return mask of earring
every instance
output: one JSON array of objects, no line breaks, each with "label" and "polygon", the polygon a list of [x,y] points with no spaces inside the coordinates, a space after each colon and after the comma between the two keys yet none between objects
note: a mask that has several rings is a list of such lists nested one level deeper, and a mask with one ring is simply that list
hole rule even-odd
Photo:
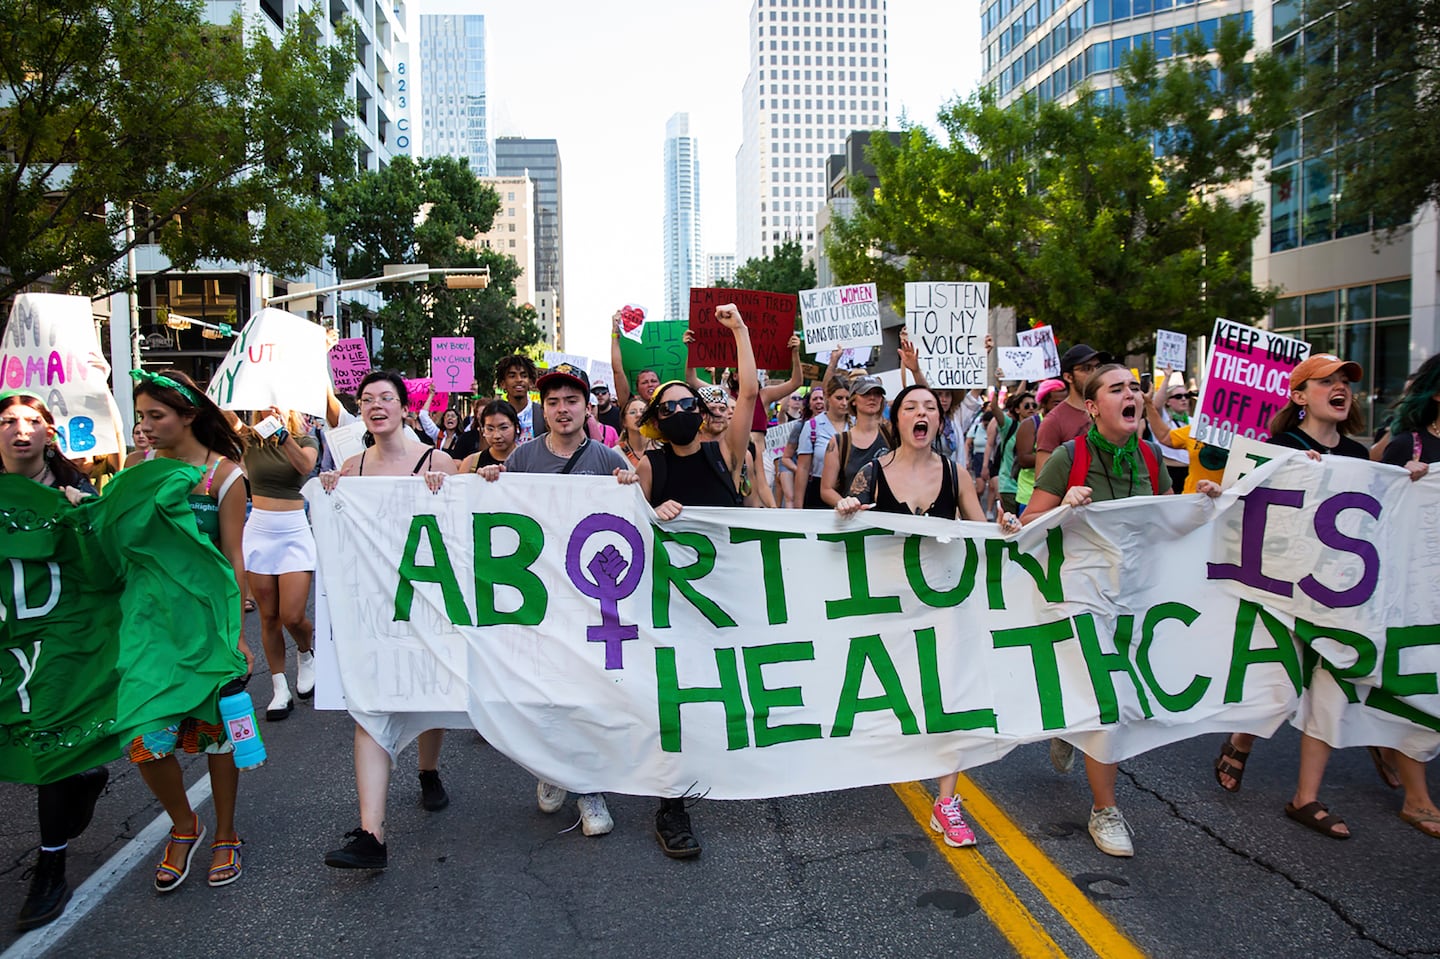
[{"label": "earring", "polygon": [[1306,411],[1303,407],[1299,410],[1298,417],[1298,421],[1303,422],[1306,416]]}]

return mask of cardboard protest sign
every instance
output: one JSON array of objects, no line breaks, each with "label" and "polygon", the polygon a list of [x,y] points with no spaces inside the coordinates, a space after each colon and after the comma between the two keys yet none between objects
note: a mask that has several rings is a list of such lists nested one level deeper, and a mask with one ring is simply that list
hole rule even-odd
[{"label": "cardboard protest sign", "polygon": [[1162,370],[1167,369],[1185,371],[1188,361],[1188,337],[1184,334],[1163,330],[1156,330],[1155,368]]},{"label": "cardboard protest sign", "polygon": [[1235,435],[1263,441],[1269,438],[1269,421],[1288,402],[1290,372],[1310,354],[1310,345],[1304,341],[1222,319],[1216,320],[1206,375],[1192,427],[1192,436],[1196,441],[1229,449]]},{"label": "cardboard protest sign", "polygon": [[1224,474],[1221,481],[1221,489],[1229,489],[1246,476],[1273,460],[1281,460],[1304,454],[1297,450],[1236,436],[1232,440]]},{"label": "cardboard protest sign", "polygon": [[450,392],[469,392],[475,380],[474,369],[475,340],[468,337],[431,337],[431,372],[437,391]]},{"label": "cardboard protest sign", "polygon": [[766,452],[775,455],[782,454],[788,442],[789,436],[795,425],[793,421],[767,427],[765,441]]},{"label": "cardboard protest sign", "polygon": [[828,351],[837,347],[858,347],[879,346],[882,341],[879,307],[875,283],[851,286],[831,287],[802,291],[799,295],[804,345],[811,352]]},{"label": "cardboard protest sign", "polygon": [[1044,359],[1042,378],[1051,379],[1061,377],[1061,370],[1058,350],[1052,327],[1047,325],[1017,332],[1017,344],[1022,347],[1038,347],[1042,352]]},{"label": "cardboard protest sign", "polygon": [[642,306],[635,304],[627,304],[619,310],[621,323],[620,331],[623,336],[633,342],[644,343],[644,329],[649,319],[647,310]]},{"label": "cardboard protest sign", "polygon": [[324,327],[279,309],[267,308],[252,314],[209,383],[206,394],[224,410],[265,410],[272,406],[322,416],[326,414],[326,389],[329,379],[329,362]]},{"label": "cardboard protest sign", "polygon": [[917,350],[920,366],[931,386],[941,389],[985,388],[989,375],[989,359],[985,347],[988,324],[989,283],[926,282],[905,284],[906,328]]},{"label": "cardboard protest sign", "polygon": [[408,395],[408,409],[412,412],[419,412],[422,408],[426,408],[434,415],[441,413],[448,408],[449,392],[436,392],[427,408],[424,402],[433,382],[432,378],[404,379]]},{"label": "cardboard protest sign", "polygon": [[636,390],[637,376],[643,370],[655,370],[661,383],[673,380],[684,380],[687,366],[687,349],[683,336],[688,324],[685,320],[652,321],[645,324],[642,341],[637,343],[625,338],[619,341],[623,364],[632,391]]},{"label": "cardboard protest sign", "polygon": [[569,364],[575,368],[583,370],[590,376],[591,361],[588,357],[557,351],[544,351],[544,363],[547,368],[553,368],[562,364]]},{"label": "cardboard protest sign", "polygon": [[346,338],[338,340],[329,353],[329,360],[334,390],[338,393],[355,393],[364,377],[371,370],[371,362],[366,341],[362,338]]},{"label": "cardboard protest sign", "polygon": [[1046,358],[1042,349],[1037,347],[999,347],[997,366],[1003,380],[1024,380],[1034,383],[1046,378]]},{"label": "cardboard protest sign", "polygon": [[590,363],[589,374],[592,386],[603,385],[609,387],[613,395],[615,389],[614,374],[610,362],[592,359]]},{"label": "cardboard protest sign", "polygon": [[324,439],[330,450],[332,459],[338,469],[347,459],[364,451],[364,436],[367,431],[364,421],[358,421],[341,427],[328,428],[323,431]]},{"label": "cardboard protest sign", "polygon": [[793,295],[723,288],[691,288],[689,327],[694,334],[687,360],[688,367],[734,367],[737,361],[734,334],[715,318],[715,308],[731,302],[736,305],[748,329],[758,369],[789,369],[792,363],[788,343],[794,332],[797,298]]},{"label": "cardboard protest sign", "polygon": [[56,294],[23,293],[16,297],[0,345],[0,390],[26,389],[40,396],[55,419],[60,450],[69,457],[100,456],[124,451],[123,422],[110,390],[108,364],[103,357],[88,297]]}]

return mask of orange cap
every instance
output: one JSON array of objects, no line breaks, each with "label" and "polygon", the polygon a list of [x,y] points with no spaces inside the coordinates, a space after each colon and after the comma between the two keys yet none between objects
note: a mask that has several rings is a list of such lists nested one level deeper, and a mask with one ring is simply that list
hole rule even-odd
[{"label": "orange cap", "polygon": [[1307,380],[1327,377],[1342,369],[1351,383],[1358,383],[1363,377],[1363,369],[1354,361],[1345,361],[1332,354],[1312,354],[1295,367],[1291,374],[1290,385],[1292,390],[1299,389]]}]

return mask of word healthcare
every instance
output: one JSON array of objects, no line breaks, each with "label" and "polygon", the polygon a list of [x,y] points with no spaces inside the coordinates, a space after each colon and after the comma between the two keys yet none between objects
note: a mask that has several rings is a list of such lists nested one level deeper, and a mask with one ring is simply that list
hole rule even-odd
[{"label": "word healthcare", "polygon": [[1403,471],[1370,463],[1268,463],[1216,501],[1194,496],[1123,501],[1052,513],[1008,540],[990,526],[911,517],[687,508],[676,521],[660,525],[635,491],[610,479],[505,475],[496,483],[456,476],[433,496],[418,478],[343,481],[330,497],[309,486],[346,707],[393,752],[433,722],[474,729],[538,776],[576,790],[676,796],[694,783],[718,798],[750,798],[924,778],[996,760],[1019,744],[1062,735],[1100,759],[1117,760],[1198,734],[1240,729],[1268,736],[1286,719],[1335,725],[1317,732],[1332,741],[1389,744],[1426,759],[1440,750],[1440,600],[1432,588],[1440,554],[1427,540],[1440,537],[1440,480],[1411,484]]}]

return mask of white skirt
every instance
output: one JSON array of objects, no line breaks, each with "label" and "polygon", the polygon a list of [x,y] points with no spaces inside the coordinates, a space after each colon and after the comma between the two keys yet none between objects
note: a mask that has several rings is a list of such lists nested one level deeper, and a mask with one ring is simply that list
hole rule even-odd
[{"label": "white skirt", "polygon": [[316,567],[316,546],[304,509],[289,511],[276,511],[252,508],[244,528],[242,548],[246,571],[253,573],[275,575],[292,572],[312,572]]}]

